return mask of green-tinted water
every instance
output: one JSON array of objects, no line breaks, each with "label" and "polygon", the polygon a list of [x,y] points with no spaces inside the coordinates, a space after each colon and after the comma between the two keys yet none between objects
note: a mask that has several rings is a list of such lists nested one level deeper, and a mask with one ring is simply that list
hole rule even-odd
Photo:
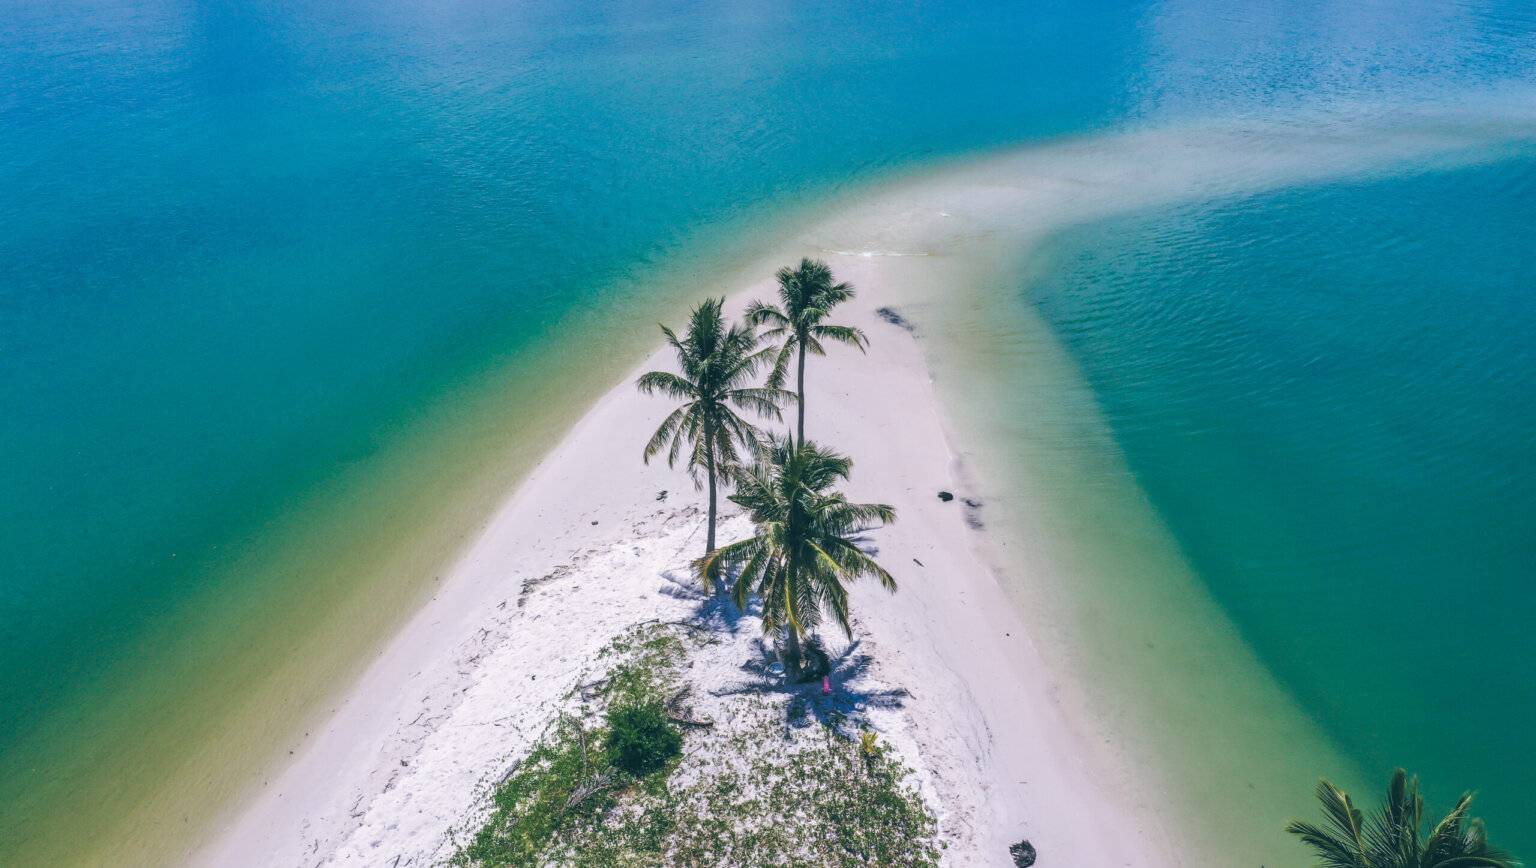
[{"label": "green-tinted water", "polygon": [[1422,772],[1434,803],[1443,806],[1465,789],[1481,790],[1479,809],[1505,847],[1535,853],[1536,735],[1521,722],[1536,714],[1533,570],[1536,564],[1536,311],[1530,241],[1536,222],[1536,162],[1529,154],[1490,166],[1430,175],[1339,184],[1145,214],[1067,233],[1043,252],[1049,265],[1025,293],[1082,371],[1135,478],[1205,584],[1268,669],[1379,787],[1394,764]]},{"label": "green-tinted water", "polygon": [[[1384,98],[1450,99],[1528,78],[1536,60],[1529,9],[1513,3],[1353,6],[1346,22],[1322,6],[1280,16],[1263,5],[1110,1],[1065,9],[1000,2],[873,6],[831,3],[725,9],[699,4],[176,3],[159,0],[20,1],[0,29],[0,730],[0,862],[76,859],[89,848],[160,859],[232,794],[413,603],[492,498],[649,344],[649,324],[697,294],[801,208],[891,170],[947,155],[1147,120],[1267,113],[1302,106],[1347,113]],[[1039,302],[1096,388],[1133,469],[1217,593],[1274,669],[1338,733],[1355,727],[1332,685],[1308,677],[1227,580],[1223,560],[1155,469],[1160,435],[1125,426],[1147,377],[1105,377],[1047,292]],[[1523,169],[1493,167],[1476,205],[1531,191]],[[1486,231],[1475,212],[1427,230],[1443,252]],[[1346,191],[1357,224],[1392,215],[1382,199]],[[1145,250],[1144,238],[1127,228],[1106,229],[1101,243]],[[1503,659],[1502,632],[1476,646],[1476,661]],[[1524,454],[1482,450],[1491,474]],[[1512,293],[1522,271],[1486,274]],[[1393,704],[1391,695],[1364,693],[1359,709]],[[1514,207],[1500,218],[1529,228],[1529,214]],[[1184,375],[1173,362],[1155,369],[1174,384]],[[1346,740],[1370,764],[1376,747]]]}]

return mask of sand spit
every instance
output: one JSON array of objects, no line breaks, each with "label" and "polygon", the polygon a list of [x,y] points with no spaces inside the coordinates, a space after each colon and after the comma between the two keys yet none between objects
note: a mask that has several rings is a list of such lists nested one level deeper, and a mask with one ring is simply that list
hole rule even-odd
[{"label": "sand spit", "polygon": [[[684,473],[639,462],[639,446],[664,413],[664,403],[637,395],[629,378],[601,400],[498,513],[427,604],[247,806],[198,857],[203,864],[432,864],[452,854],[451,836],[480,810],[489,785],[528,750],[602,647],[628,626],[648,620],[685,618],[697,605],[685,569],[702,545],[701,499]],[[1168,864],[1170,849],[1157,820],[1133,805],[1129,783],[1054,700],[1054,682],[992,573],[978,555],[979,529],[945,431],[918,339],[875,311],[884,306],[873,291],[845,314],[873,337],[867,356],[850,350],[816,366],[808,401],[811,433],[855,458],[851,497],[894,503],[900,521],[871,538],[902,587],[894,596],[865,584],[852,597],[870,681],[903,697],[871,720],[917,774],[955,864],[1007,864],[1007,845],[1027,836],[1043,853],[1072,851],[1088,865]],[[875,280],[885,263],[920,261],[859,257],[839,271],[855,281]],[[727,518],[720,537],[729,541],[748,532],[743,518]],[[735,297],[738,304],[768,289],[763,284]],[[941,501],[939,490],[957,491],[962,499]],[[660,351],[645,368],[668,363]]]},{"label": "sand spit", "polygon": [[[916,772],[954,864],[1008,864],[1007,845],[1028,837],[1043,855],[1071,852],[1073,865],[1160,865],[1197,863],[1147,778],[1106,745],[1099,725],[1085,717],[1064,672],[1049,667],[1003,587],[988,539],[987,506],[973,484],[987,469],[968,465],[936,396],[921,342],[946,299],[1012,268],[1031,242],[1062,226],[1187,199],[1232,196],[1412,164],[1476,162],[1490,144],[1530,135],[1529,117],[1395,115],[1391,125],[1240,124],[1139,131],[1024,150],[888,185],[861,202],[839,209],[733,285],[732,309],[768,293],[771,269],[806,255],[822,256],[861,293],[838,319],[863,327],[874,339],[867,356],[843,348],[811,365],[809,434],[855,458],[850,497],[895,504],[900,521],[872,538],[902,588],[893,596],[867,585],[852,594],[871,684],[901,696],[870,719]],[[634,392],[632,375],[601,399],[493,517],[432,598],[198,857],[205,865],[433,864],[452,852],[451,836],[482,809],[487,786],[527,751],[604,644],[643,620],[685,618],[698,604],[685,589],[686,564],[702,547],[701,497],[683,473],[640,464],[640,446],[668,407]],[[1045,562],[1023,557],[1006,566],[1013,581],[1068,582]],[[747,532],[743,520],[733,517],[720,534],[727,542]],[[671,366],[659,351],[638,370]]]}]

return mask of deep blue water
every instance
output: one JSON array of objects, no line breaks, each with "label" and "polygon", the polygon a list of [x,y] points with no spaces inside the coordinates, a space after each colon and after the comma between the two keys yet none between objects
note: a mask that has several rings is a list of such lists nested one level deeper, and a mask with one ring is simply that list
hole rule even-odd
[{"label": "deep blue water", "polygon": [[[492,365],[515,366],[559,336],[560,323],[651,285],[626,281],[717,232],[919,161],[1145,121],[1440,98],[1529,78],[1536,65],[1533,14],[1525,3],[783,3],[195,2],[12,2],[0,32],[0,671],[0,767],[47,775],[15,748],[69,695],[127,658],[153,666],[156,649],[135,642],[158,617],[227,583],[259,580],[213,567],[307,494],[390,445],[416,414]],[[1323,422],[1341,392],[1413,383],[1430,394],[1392,404],[1372,429],[1401,452],[1360,444],[1384,463],[1442,443],[1417,433],[1408,407],[1476,429],[1494,418],[1455,407],[1530,408],[1521,294],[1532,283],[1515,250],[1531,227],[1529,170],[1522,164],[1404,188],[1431,201],[1423,219],[1374,186],[1298,193],[1297,205],[1214,213],[1182,231],[1209,234],[1201,249],[1239,244],[1217,274],[1209,262],[1167,262],[1155,282],[1183,286],[1275,341],[1284,329],[1338,323],[1338,357],[1251,369],[1255,382],[1201,387],[1204,355],[1172,356],[1141,379],[1149,393],[1104,387],[1146,483],[1267,662],[1369,759],[1403,742],[1359,730],[1360,689],[1406,690],[1403,680],[1330,682],[1288,657],[1287,625],[1256,607],[1295,580],[1284,564],[1300,545],[1309,576],[1346,575],[1339,603],[1403,592],[1404,612],[1431,591],[1404,592],[1387,560],[1356,570],[1404,518],[1423,519],[1453,542],[1489,526],[1488,569],[1455,572],[1467,599],[1497,601],[1532,554],[1516,520],[1530,435],[1492,426],[1432,475],[1399,477],[1388,491],[1349,485],[1359,468],[1321,459],[1253,506],[1252,526],[1233,542],[1204,539],[1193,516],[1233,484],[1191,472],[1160,439],[1246,393],[1270,394],[1270,374],[1297,386],[1235,438],[1234,454],[1336,436]],[[1378,357],[1389,338],[1418,334],[1429,362],[1447,358],[1443,285],[1479,298],[1462,333],[1491,327],[1482,357],[1463,357],[1438,380],[1406,380],[1414,353]],[[1087,274],[1119,274],[1136,249],[1158,264],[1157,221],[1108,230]],[[1497,642],[1526,649],[1514,619],[1502,618],[1454,659],[1509,686]],[[1354,554],[1308,550],[1343,514],[1361,534]],[[1177,319],[1148,343],[1196,341],[1212,319]],[[1455,627],[1425,632],[1466,638],[1483,603],[1438,613]],[[1270,285],[1308,289],[1284,298],[1216,293],[1214,284]],[[1478,552],[1448,547],[1416,565],[1467,563]],[[1437,488],[1475,464],[1484,487]],[[1092,371],[1099,333],[1071,340]],[[1298,477],[1324,504],[1292,509]],[[1368,303],[1348,290],[1365,282],[1393,301]],[[1144,422],[1142,404],[1191,416]],[[1270,564],[1250,585],[1233,563]],[[1352,647],[1367,662],[1388,652],[1364,641]]]}]

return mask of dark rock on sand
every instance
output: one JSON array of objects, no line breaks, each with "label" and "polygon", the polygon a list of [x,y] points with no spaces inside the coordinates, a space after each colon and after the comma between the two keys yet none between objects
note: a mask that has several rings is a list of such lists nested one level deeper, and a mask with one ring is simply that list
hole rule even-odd
[{"label": "dark rock on sand", "polygon": [[945,490],[940,490],[938,493],[938,498],[945,503],[954,500],[954,494]]},{"label": "dark rock on sand", "polygon": [[1009,847],[1009,851],[1017,868],[1028,868],[1036,863],[1037,854],[1033,845],[1028,840],[1024,840]]}]

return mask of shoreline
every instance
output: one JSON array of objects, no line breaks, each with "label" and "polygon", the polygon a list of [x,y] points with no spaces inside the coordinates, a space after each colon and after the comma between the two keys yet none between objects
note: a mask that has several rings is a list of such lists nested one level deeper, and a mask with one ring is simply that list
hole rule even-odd
[{"label": "shoreline", "polygon": [[[556,648],[508,651],[520,641],[512,631],[502,640],[504,662],[526,667],[540,653],[550,654],[518,700],[503,699],[506,714],[519,714],[521,726],[470,746],[451,730],[477,712],[454,702],[490,682],[509,683],[509,672],[464,663],[496,657],[474,639],[526,584],[648,542],[647,522],[699,521],[692,487],[684,474],[637,460],[644,425],[659,419],[662,403],[638,395],[629,376],[602,398],[514,493],[428,603],[371,664],[325,725],[195,861],[199,864],[242,864],[241,854],[262,853],[264,861],[360,863],[382,853],[407,865],[442,856],[443,836],[470,816],[474,795],[504,768],[470,763],[524,750],[546,721],[519,708],[546,708],[625,621],[653,617],[671,599],[652,588],[648,605],[614,600],[559,628],[570,639]],[[998,862],[1014,841],[1027,837],[1045,852],[1092,852],[1104,864],[1165,864],[1173,852],[1157,821],[1136,812],[1119,791],[1122,775],[1059,712],[1043,662],[978,550],[964,502],[941,503],[938,489],[965,491],[918,340],[874,313],[882,300],[872,291],[849,306],[846,317],[871,334],[870,355],[827,359],[810,383],[808,428],[856,460],[850,495],[893,501],[901,519],[876,537],[902,588],[891,597],[866,584],[853,591],[859,638],[878,644],[882,677],[912,692],[907,711],[916,756],[905,757],[934,794],[950,859]],[[619,583],[630,590],[660,585],[657,573]],[[730,296],[735,311],[765,288]],[[1028,739],[998,736],[1024,724]],[[857,262],[839,275],[858,283]],[[418,730],[442,714],[431,732]],[[645,367],[666,361],[659,351]],[[687,565],[673,553],[671,568]]]},{"label": "shoreline", "polygon": [[[12,835],[0,851],[22,861],[159,864],[184,862],[302,742],[302,734],[324,720],[376,656],[433,594],[439,578],[480,535],[490,518],[628,366],[653,350],[652,335],[630,327],[634,320],[672,319],[685,309],[685,293],[656,291],[657,286],[689,284],[699,274],[723,281],[771,240],[787,236],[829,194],[806,191],[790,195],[792,201],[713,225],[695,240],[613,278],[603,291],[604,306],[574,308],[544,335],[512,356],[491,360],[451,391],[420,407],[379,450],[347,465],[219,554],[210,587],[147,625],[141,643],[157,653],[114,662],[100,680],[113,686],[107,693],[80,688],[30,740],[29,762],[14,756],[16,800],[4,826]],[[73,830],[83,821],[103,831],[83,847]],[[582,348],[603,345],[606,356],[593,359]],[[19,780],[51,770],[35,785]],[[152,718],[160,723],[146,732],[141,721]]]},{"label": "shoreline", "polygon": [[[1015,278],[1024,250],[1061,227],[1192,198],[1224,197],[1381,171],[1416,161],[1467,162],[1498,132],[1457,127],[1387,136],[1368,126],[1349,137],[1281,126],[1149,130],[1023,149],[893,181],[839,203],[779,255],[752,268],[759,276],[803,254],[822,257],[861,290],[845,317],[865,327],[877,341],[868,359],[837,351],[813,367],[809,404],[812,434],[856,459],[850,496],[894,502],[902,516],[889,551],[913,551],[926,572],[946,556],[958,566],[934,590],[908,581],[894,598],[855,589],[855,612],[913,691],[913,732],[923,733],[913,765],[929,771],[954,851],[994,860],[1017,831],[1056,852],[1055,841],[1099,840],[1115,865],[1203,861],[1163,831],[1180,823],[1152,809],[1236,773],[1255,776],[1274,767],[1275,758],[1244,756],[1255,733],[1226,734],[1211,758],[1195,743],[1152,757],[1145,748],[1171,746],[1175,733],[1141,737],[1157,725],[1137,703],[1154,687],[1133,682],[1148,671],[1137,661],[1103,684],[1091,684],[1124,648],[1089,648],[1082,625],[1107,598],[1072,599],[1067,573],[1104,567],[1099,559],[1066,555],[1051,545],[1050,502],[998,503],[1017,538],[1010,540],[973,528],[960,508],[941,511],[936,490],[965,490],[967,476],[1000,486],[998,450],[956,404],[973,396],[938,393],[931,380],[966,373],[950,345],[932,352],[874,312],[880,307],[913,308],[919,331],[946,329],[946,307],[975,304],[976,288]],[[403,765],[384,748],[389,726],[420,718],[421,709],[400,685],[443,673],[457,641],[484,619],[484,607],[514,579],[547,575],[579,552],[620,545],[610,527],[641,522],[658,491],[691,492],[684,476],[640,465],[637,450],[663,405],[645,405],[627,378],[600,400],[517,489],[433,597],[371,663],[325,726],[200,855],[206,863],[248,852],[289,853],[295,828],[313,853],[334,852],[367,796],[391,791]],[[1159,550],[1157,569],[1177,575],[1170,585],[1140,592],[1166,606],[1194,603],[1198,613],[1181,617],[1213,631],[1215,645],[1252,684],[1221,685],[1222,672],[1194,665],[1188,681],[1215,684],[1245,708],[1280,712],[1265,735],[1297,739],[1328,768],[1346,768],[1234,634],[1173,552]],[[932,769],[935,756],[980,769],[947,790]],[[993,736],[1017,729],[1019,719],[1054,736],[1022,745]],[[1027,602],[1040,600],[1067,624],[1042,626],[1040,613],[1022,614]],[[475,778],[497,770],[460,768],[458,793],[473,795]],[[316,794],[344,780],[356,780],[356,797]],[[1257,170],[1254,143],[1267,144],[1275,159]],[[1204,851],[1213,830],[1181,830]],[[1200,798],[1237,812],[1235,801],[1207,791]],[[733,311],[764,286],[729,294]],[[1196,646],[1159,654],[1173,667]],[[1160,532],[1154,515],[1138,517],[1153,536]],[[1037,543],[1039,551],[1023,554],[1009,542]],[[437,824],[463,822],[438,807]],[[817,407],[839,407],[840,416],[817,416]],[[924,433],[909,423],[913,412],[924,418]],[[902,463],[885,460],[910,445]],[[1268,817],[1247,821],[1268,831]],[[660,353],[646,367],[668,362]]]}]

